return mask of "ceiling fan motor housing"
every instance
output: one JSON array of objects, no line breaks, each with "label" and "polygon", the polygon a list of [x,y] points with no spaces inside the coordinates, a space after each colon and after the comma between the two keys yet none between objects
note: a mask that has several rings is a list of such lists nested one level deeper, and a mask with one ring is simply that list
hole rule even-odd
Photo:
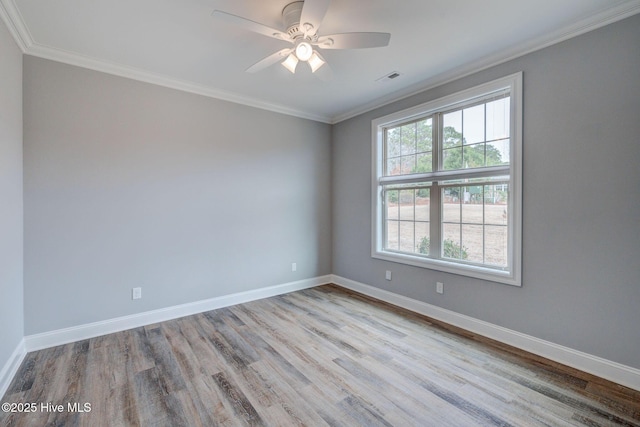
[{"label": "ceiling fan motor housing", "polygon": [[300,19],[304,2],[305,1],[296,1],[285,6],[282,12],[283,22],[286,29],[287,34],[294,40],[300,37],[304,37],[304,29],[300,27]]}]

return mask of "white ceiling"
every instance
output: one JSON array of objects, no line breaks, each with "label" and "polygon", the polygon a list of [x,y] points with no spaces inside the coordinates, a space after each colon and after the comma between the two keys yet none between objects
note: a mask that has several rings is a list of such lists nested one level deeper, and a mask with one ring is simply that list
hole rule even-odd
[{"label": "white ceiling", "polygon": [[[25,53],[219,98],[330,123],[336,122],[425,88],[565,39],[640,12],[640,0],[346,0],[332,0],[320,30],[321,34],[368,31],[392,33],[389,47],[360,50],[324,50],[323,54],[333,72],[327,76],[324,67],[315,76],[304,66],[294,76],[278,64],[255,74],[245,73],[245,69],[269,54],[288,46],[285,42],[259,35],[214,19],[211,14],[215,8],[281,29],[281,11],[290,0],[0,0],[0,14]],[[399,78],[383,83],[375,80],[394,71],[401,73]]]}]

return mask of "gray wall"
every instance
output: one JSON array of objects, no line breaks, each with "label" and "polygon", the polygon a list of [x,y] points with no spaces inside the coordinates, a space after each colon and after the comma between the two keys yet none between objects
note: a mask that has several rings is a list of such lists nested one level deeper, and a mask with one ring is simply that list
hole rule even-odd
[{"label": "gray wall", "polygon": [[23,337],[23,195],[22,186],[23,181],[22,150],[22,54],[2,21],[0,19],[0,371],[3,368]]},{"label": "gray wall", "polygon": [[[335,274],[400,294],[640,369],[640,260],[640,42],[640,15],[628,19],[367,113],[334,126],[332,163],[333,185],[333,270]],[[519,288],[374,259],[370,258],[371,160],[371,120],[518,71],[524,71],[523,264],[523,287]],[[445,295],[435,294],[435,281],[444,281]],[[384,278],[385,269],[393,270],[393,282],[387,282]]]},{"label": "gray wall", "polygon": [[[640,44],[640,15],[370,112],[332,127],[25,56],[24,83],[25,334],[32,334],[330,273],[366,283],[640,369],[640,309],[640,269],[637,257],[640,250],[640,120]],[[370,216],[371,119],[519,71],[524,71],[524,203],[523,288],[515,287],[371,259],[370,254]],[[10,292],[0,300],[0,364],[22,337],[21,200],[20,55],[6,33],[0,31],[2,138],[0,195],[11,203],[0,205],[2,287]],[[143,287],[143,300],[131,302],[130,291],[133,286]],[[445,295],[435,294],[435,281],[445,282]],[[383,280],[386,268],[394,271],[393,282]],[[298,272],[290,272],[290,262],[298,262]]]},{"label": "gray wall", "polygon": [[[130,80],[33,57],[24,56],[24,89],[25,331],[28,335],[323,275],[331,273],[330,126]],[[131,288],[141,286],[143,299],[131,301]],[[291,262],[297,262],[297,272],[291,272]]]}]

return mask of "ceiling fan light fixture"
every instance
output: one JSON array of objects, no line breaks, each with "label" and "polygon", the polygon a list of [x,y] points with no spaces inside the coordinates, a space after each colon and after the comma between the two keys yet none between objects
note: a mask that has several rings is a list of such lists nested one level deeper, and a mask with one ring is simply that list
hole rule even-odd
[{"label": "ceiling fan light fixture", "polygon": [[304,41],[299,43],[298,44],[295,49],[295,56],[301,61],[307,62],[312,56],[314,52],[312,47],[308,42]]},{"label": "ceiling fan light fixture", "polygon": [[313,53],[309,59],[308,62],[310,66],[313,73],[325,64],[325,61],[315,52],[313,52]]},{"label": "ceiling fan light fixture", "polygon": [[282,9],[282,19],[285,29],[275,28],[238,16],[215,9],[212,14],[216,18],[241,27],[246,30],[289,43],[289,48],[282,49],[264,58],[245,70],[254,73],[279,62],[292,73],[295,74],[298,62],[309,62],[310,69],[315,72],[325,64],[325,60],[315,48],[322,49],[359,49],[383,47],[389,45],[390,33],[368,32],[353,32],[324,35],[319,34],[318,30],[321,25],[329,6],[331,0],[288,0],[292,1]]},{"label": "ceiling fan light fixture", "polygon": [[282,64],[286,69],[295,74],[295,72],[298,62],[299,62],[297,57],[293,54],[289,54],[289,55],[282,63]]}]

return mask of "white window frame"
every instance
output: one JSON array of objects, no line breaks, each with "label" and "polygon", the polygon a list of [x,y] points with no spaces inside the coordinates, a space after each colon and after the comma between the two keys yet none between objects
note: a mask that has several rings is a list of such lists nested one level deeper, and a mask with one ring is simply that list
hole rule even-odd
[{"label": "white window frame", "polygon": [[[371,254],[373,258],[441,271],[517,286],[521,286],[522,247],[522,86],[522,71],[442,98],[372,120],[372,237]],[[382,185],[384,178],[384,128],[396,126],[412,120],[442,112],[448,109],[471,103],[490,94],[506,90],[510,93],[510,147],[508,217],[508,266],[505,271],[482,266],[466,264],[447,259],[439,259],[384,250],[384,207]],[[431,181],[445,180],[449,174],[445,171],[438,171],[427,174],[417,174],[406,177],[414,182],[420,181],[421,175]]]}]

